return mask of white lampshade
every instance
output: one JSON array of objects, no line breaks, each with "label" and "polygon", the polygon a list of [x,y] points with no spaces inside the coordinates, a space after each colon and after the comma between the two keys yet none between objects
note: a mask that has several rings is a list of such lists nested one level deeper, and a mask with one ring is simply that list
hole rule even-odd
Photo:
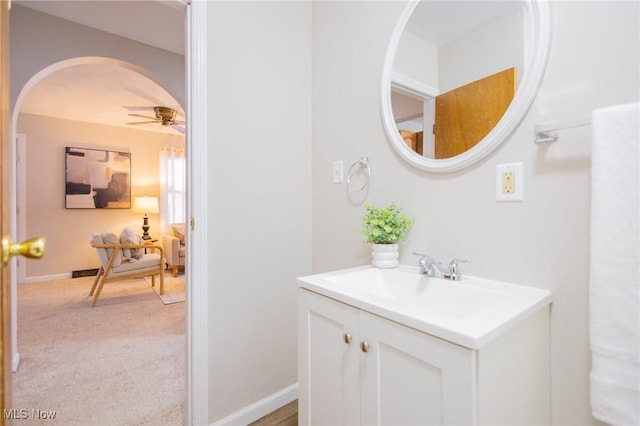
[{"label": "white lampshade", "polygon": [[133,213],[154,214],[159,213],[159,206],[158,197],[144,196],[139,196],[134,198],[133,209]]}]

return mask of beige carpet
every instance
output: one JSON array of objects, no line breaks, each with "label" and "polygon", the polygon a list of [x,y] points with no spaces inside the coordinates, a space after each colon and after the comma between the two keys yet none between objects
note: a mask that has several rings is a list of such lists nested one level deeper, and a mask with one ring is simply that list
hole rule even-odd
[{"label": "beige carpet", "polygon": [[[165,305],[168,304],[183,302],[185,301],[185,278],[183,274],[179,274],[178,277],[173,277],[171,272],[166,272],[164,280],[164,295],[159,295],[159,278],[156,276],[156,285],[152,288],[160,299]],[[151,286],[151,277],[144,277],[145,281]]]},{"label": "beige carpet", "polygon": [[[17,422],[24,424],[95,425],[184,425],[185,406],[185,303],[162,304],[143,278],[106,284],[96,307],[90,308],[87,296],[94,277],[89,277],[18,285],[18,349],[21,359],[20,367],[13,377],[13,404],[7,407],[26,411],[28,418]],[[55,411],[55,420],[35,420],[32,415],[34,410]]]}]

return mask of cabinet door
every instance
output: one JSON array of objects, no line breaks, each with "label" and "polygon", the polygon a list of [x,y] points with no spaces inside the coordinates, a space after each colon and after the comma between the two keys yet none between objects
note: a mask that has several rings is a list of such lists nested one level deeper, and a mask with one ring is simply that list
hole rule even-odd
[{"label": "cabinet door", "polygon": [[476,419],[475,411],[475,352],[371,314],[362,312],[360,318],[360,333],[362,340],[369,345],[366,354],[361,348],[361,420],[364,425],[435,425],[474,424]]},{"label": "cabinet door", "polygon": [[349,306],[301,289],[299,295],[299,421],[301,425],[355,425],[360,423],[359,411],[358,356],[357,344],[358,328],[358,310]]}]

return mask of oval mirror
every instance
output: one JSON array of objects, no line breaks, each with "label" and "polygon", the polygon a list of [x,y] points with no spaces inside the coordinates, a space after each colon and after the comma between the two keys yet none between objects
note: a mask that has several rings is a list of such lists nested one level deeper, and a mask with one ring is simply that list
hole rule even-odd
[{"label": "oval mirror", "polygon": [[521,121],[535,97],[545,70],[550,44],[549,9],[547,2],[534,0],[474,1],[443,1],[423,0],[410,2],[403,12],[392,35],[383,70],[381,105],[384,126],[393,147],[410,164],[421,169],[436,172],[448,172],[460,170],[482,159],[500,145]]}]

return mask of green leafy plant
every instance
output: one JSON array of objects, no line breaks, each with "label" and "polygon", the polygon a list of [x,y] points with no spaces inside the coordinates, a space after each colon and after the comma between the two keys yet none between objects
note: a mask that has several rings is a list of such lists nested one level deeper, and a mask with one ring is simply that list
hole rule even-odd
[{"label": "green leafy plant", "polygon": [[362,233],[365,237],[366,243],[381,244],[393,244],[405,238],[408,230],[413,223],[413,220],[408,218],[399,208],[392,204],[385,208],[378,208],[365,203],[366,215],[361,218],[363,224]]}]

